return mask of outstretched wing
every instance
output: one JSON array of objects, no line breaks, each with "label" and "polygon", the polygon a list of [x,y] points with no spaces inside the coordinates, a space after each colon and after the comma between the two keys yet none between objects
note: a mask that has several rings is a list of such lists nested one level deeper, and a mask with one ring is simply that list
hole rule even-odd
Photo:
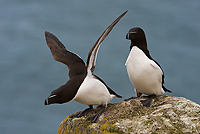
[{"label": "outstretched wing", "polygon": [[119,21],[128,11],[126,11],[122,14],[109,26],[107,28],[102,34],[96,42],[90,51],[88,55],[87,64],[87,71],[88,73],[92,73],[94,71],[95,67],[97,54],[100,46],[104,39],[106,38],[113,28]]},{"label": "outstretched wing", "polygon": [[74,76],[84,73],[86,73],[86,67],[84,61],[78,56],[72,52],[66,50],[65,46],[60,42],[56,36],[51,33],[50,33],[46,31],[45,34],[46,42],[51,51],[52,54],[55,60],[63,63],[68,66],[69,72],[69,77],[72,78]]}]

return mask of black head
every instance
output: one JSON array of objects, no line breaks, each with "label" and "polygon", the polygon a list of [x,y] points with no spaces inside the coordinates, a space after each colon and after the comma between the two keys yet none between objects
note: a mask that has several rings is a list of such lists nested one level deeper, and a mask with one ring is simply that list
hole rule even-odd
[{"label": "black head", "polygon": [[131,40],[131,48],[134,46],[136,46],[140,48],[140,49],[147,50],[147,44],[145,35],[144,31],[140,28],[138,27],[134,27],[136,28],[131,28],[129,31],[126,35],[126,39]]}]

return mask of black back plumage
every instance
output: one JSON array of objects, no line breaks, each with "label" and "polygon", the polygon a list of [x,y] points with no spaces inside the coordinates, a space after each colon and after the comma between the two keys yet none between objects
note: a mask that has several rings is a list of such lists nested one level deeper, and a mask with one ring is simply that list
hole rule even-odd
[{"label": "black back plumage", "polygon": [[65,84],[61,86],[57,89],[51,92],[51,94],[45,101],[45,105],[47,105],[55,103],[63,103],[71,101],[75,96],[79,88],[87,75],[92,75],[97,79],[101,81],[107,88],[110,94],[116,95],[116,96],[121,98],[121,96],[117,94],[110,88],[106,85],[104,81],[97,76],[92,74],[95,68],[96,59],[99,48],[104,39],[106,38],[113,28],[119,21],[127,12],[126,10],[122,15],[121,15],[110,25],[107,28],[102,34],[89,52],[87,62],[87,67],[85,64],[83,60],[78,56],[74,53],[69,51],[65,47],[59,40],[56,36],[48,32],[45,32],[46,43],[50,49],[53,56],[55,60],[63,63],[68,66],[69,72],[69,81]]}]

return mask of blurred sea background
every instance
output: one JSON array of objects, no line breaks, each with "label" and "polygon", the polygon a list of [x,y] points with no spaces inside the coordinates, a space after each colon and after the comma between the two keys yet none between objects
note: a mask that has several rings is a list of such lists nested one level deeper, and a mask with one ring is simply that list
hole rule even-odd
[{"label": "blurred sea background", "polygon": [[163,69],[165,74],[165,85],[168,89],[172,90],[172,94],[164,93],[167,95],[184,97],[200,104],[200,90],[199,86],[200,64],[200,1],[196,0],[191,1],[185,0],[169,1],[161,1],[155,0],[149,1],[129,0],[125,1],[117,0],[105,1],[107,0],[95,1],[88,0],[84,1],[56,1],[50,0],[46,1],[36,0],[32,1],[20,0],[0,0],[0,133],[5,134],[55,134],[61,121],[68,115],[87,108],[87,106],[74,101],[61,105],[57,104],[48,106],[44,106],[44,100],[49,96],[51,91],[66,83],[68,79],[68,69],[65,65],[54,60],[52,55],[45,42],[44,32],[49,31],[56,35],[66,47],[69,50],[79,55],[85,62],[89,51],[102,33],[120,14],[127,10],[129,11],[114,28],[107,38],[103,41],[98,54],[96,68],[94,72],[100,77],[117,93],[123,96],[123,99],[114,98],[110,103],[115,103],[132,96],[135,96],[134,88],[129,80],[124,63],[129,53],[129,48],[130,42],[124,38],[130,28],[138,26],[143,28],[146,34],[150,53],[155,60],[159,62]]}]

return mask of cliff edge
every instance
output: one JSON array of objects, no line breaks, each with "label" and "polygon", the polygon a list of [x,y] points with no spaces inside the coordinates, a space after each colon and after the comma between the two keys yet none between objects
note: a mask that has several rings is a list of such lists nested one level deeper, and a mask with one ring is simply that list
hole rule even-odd
[{"label": "cliff edge", "polygon": [[146,107],[142,106],[140,100],[147,99],[144,97],[138,98],[113,104],[108,104],[107,108],[100,117],[98,123],[91,123],[89,118],[99,111],[99,107],[96,108],[88,113],[86,117],[77,118],[71,117],[77,113],[75,113],[66,117],[61,123],[58,130],[58,134],[75,134],[79,133],[92,134],[98,134],[121,133],[119,134],[128,133],[189,133],[200,134],[200,105],[185,98],[181,97],[175,97],[164,95],[155,98],[152,102],[150,107]]}]

